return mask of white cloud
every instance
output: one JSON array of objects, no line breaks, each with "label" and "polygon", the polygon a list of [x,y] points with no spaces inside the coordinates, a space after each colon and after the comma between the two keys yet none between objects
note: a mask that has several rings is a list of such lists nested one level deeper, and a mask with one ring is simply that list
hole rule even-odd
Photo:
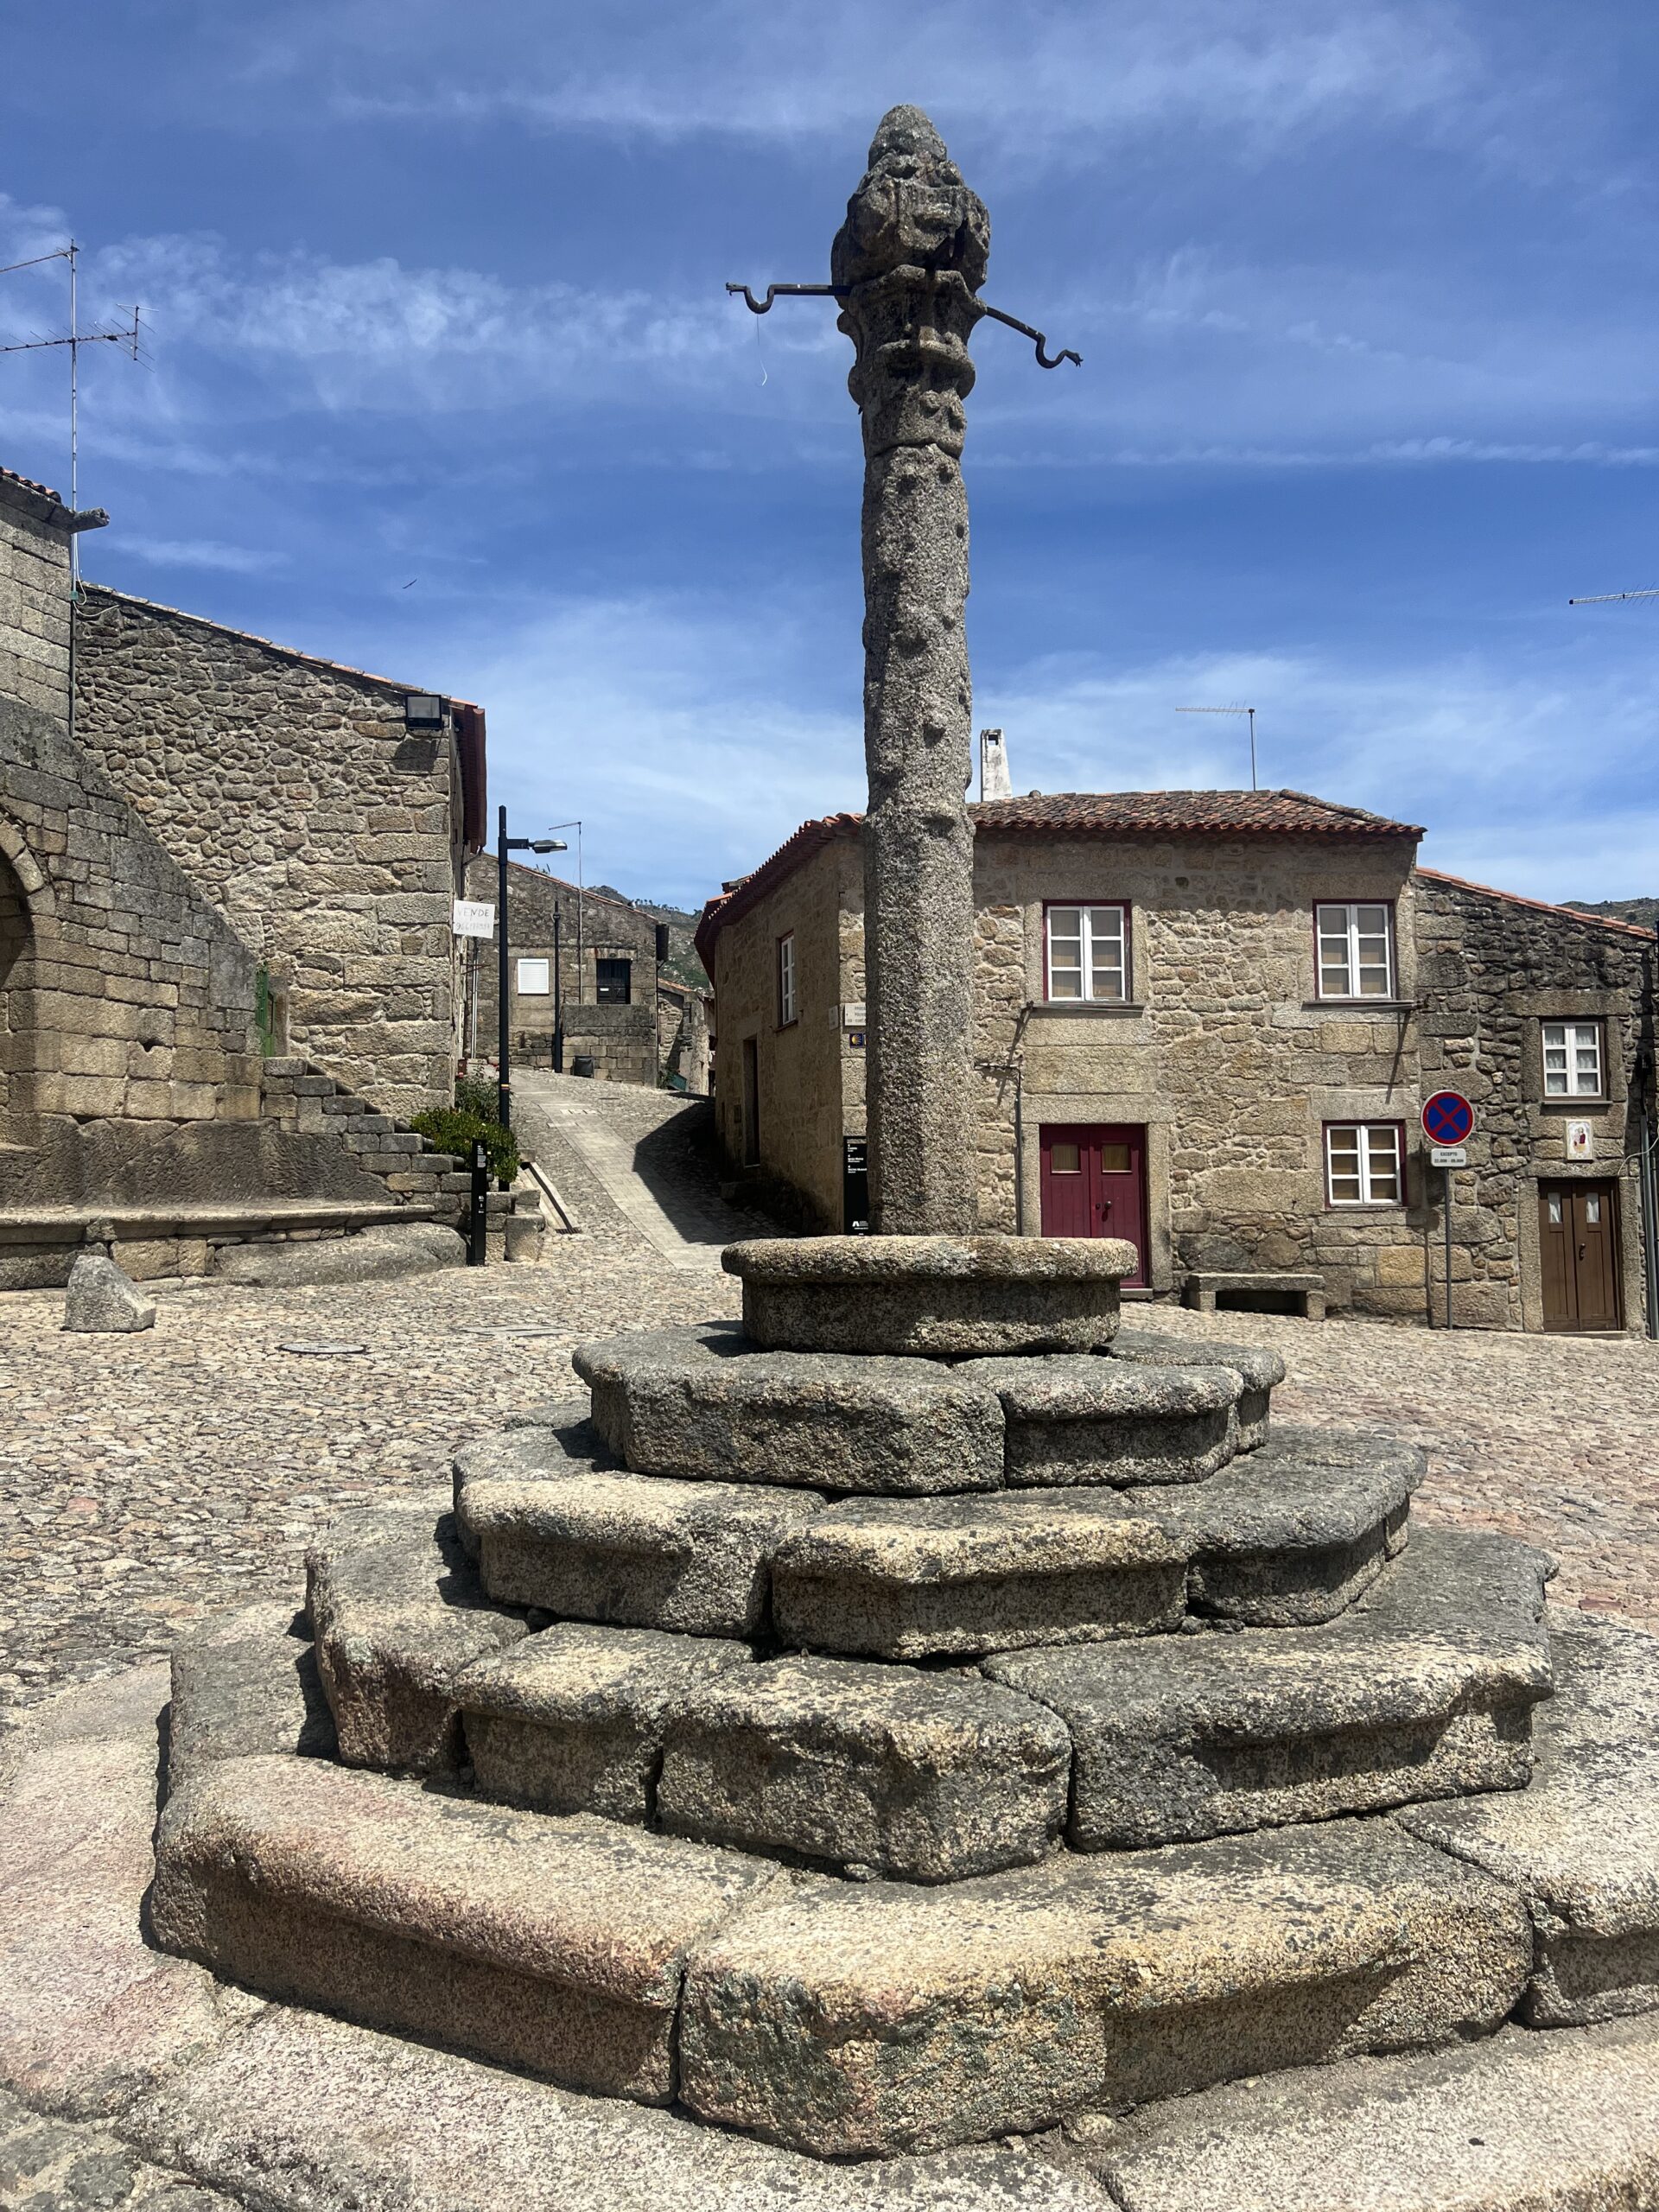
[{"label": "white cloud", "polygon": [[289,557],[285,553],[232,545],[207,539],[168,540],[123,534],[120,543],[121,551],[150,565],[248,575],[266,573],[287,565]]}]

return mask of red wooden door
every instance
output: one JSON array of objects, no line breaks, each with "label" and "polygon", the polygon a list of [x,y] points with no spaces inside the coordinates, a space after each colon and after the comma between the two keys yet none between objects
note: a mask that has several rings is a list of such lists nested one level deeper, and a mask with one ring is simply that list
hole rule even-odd
[{"label": "red wooden door", "polygon": [[1042,1234],[1046,1236],[1117,1236],[1135,1244],[1138,1255],[1136,1270],[1126,1281],[1140,1286],[1148,1281],[1146,1227],[1145,1129],[1138,1125],[1044,1125],[1039,1140]]}]

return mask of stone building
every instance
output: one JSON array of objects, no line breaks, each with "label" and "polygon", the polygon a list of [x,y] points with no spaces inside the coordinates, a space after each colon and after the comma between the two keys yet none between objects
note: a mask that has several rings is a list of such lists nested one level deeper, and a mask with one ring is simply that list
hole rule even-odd
[{"label": "stone building", "polygon": [[[551,1067],[556,1029],[563,1026],[564,1071],[579,1055],[590,1060],[599,1078],[655,1087],[658,1081],[658,926],[652,916],[626,900],[578,887],[538,868],[509,861],[510,1031],[513,1058],[519,1066]],[[498,1039],[496,950],[494,941],[474,940],[468,1024],[468,1055],[493,1060]],[[491,905],[498,899],[498,862],[486,853],[474,859],[467,874],[467,898]]]},{"label": "stone building", "polygon": [[122,1261],[137,1274],[205,1272],[217,1247],[241,1240],[341,1233],[410,1216],[452,1218],[461,1202],[453,1166],[385,1110],[451,1096],[454,1019],[448,885],[483,804],[483,718],[432,700],[439,718],[417,734],[400,688],[91,587],[72,621],[69,542],[103,514],[72,514],[48,488],[0,470],[0,1287],[63,1281],[74,1245],[95,1222],[122,1240]]},{"label": "stone building", "polygon": [[450,1099],[459,1043],[458,955],[451,923],[468,852],[484,835],[484,728],[481,710],[96,585],[86,587],[76,617],[75,740],[255,957],[264,971],[273,1035],[391,1114],[406,1116]]},{"label": "stone building", "polygon": [[707,1096],[710,1086],[709,1001],[706,993],[658,974],[658,1062],[664,1083],[696,1096]]},{"label": "stone building", "polygon": [[[1465,1091],[1480,1118],[1453,1189],[1451,1273],[1455,1323],[1497,1328],[1637,1328],[1644,1318],[1640,1117],[1652,1083],[1653,935],[1417,868],[1417,828],[1294,792],[1066,794],[991,801],[976,808],[975,1200],[982,1227],[1020,1234],[1128,1236],[1141,1255],[1131,1294],[1440,1319],[1446,1299],[1440,1171],[1430,1168],[1418,1118],[1424,1097],[1440,1086]],[[721,1141],[734,1167],[791,1185],[824,1226],[839,1229],[865,1210],[861,819],[842,814],[806,823],[761,867],[708,904],[696,943],[715,983]]]}]

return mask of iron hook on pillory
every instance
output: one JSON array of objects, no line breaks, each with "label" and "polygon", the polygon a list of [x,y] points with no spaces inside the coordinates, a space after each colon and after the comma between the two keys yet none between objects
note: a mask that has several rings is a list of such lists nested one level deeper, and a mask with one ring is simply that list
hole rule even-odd
[{"label": "iron hook on pillory", "polygon": [[[725,288],[729,295],[741,296],[752,314],[761,315],[769,312],[777,296],[807,296],[844,297],[849,288],[827,284],[774,283],[767,285],[764,297],[757,299],[749,285],[728,281]],[[1050,358],[1046,334],[1009,314],[982,303],[982,315],[1020,333],[1033,341],[1038,365],[1049,371],[1067,361],[1081,367],[1083,356],[1074,350],[1066,347]]]}]

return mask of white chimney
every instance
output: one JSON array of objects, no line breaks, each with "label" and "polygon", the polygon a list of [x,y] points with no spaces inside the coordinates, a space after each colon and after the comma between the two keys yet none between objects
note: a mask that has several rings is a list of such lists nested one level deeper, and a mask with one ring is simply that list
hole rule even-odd
[{"label": "white chimney", "polygon": [[1002,731],[999,728],[986,728],[980,732],[980,797],[982,800],[1007,799],[1012,797],[1007,749]]}]

